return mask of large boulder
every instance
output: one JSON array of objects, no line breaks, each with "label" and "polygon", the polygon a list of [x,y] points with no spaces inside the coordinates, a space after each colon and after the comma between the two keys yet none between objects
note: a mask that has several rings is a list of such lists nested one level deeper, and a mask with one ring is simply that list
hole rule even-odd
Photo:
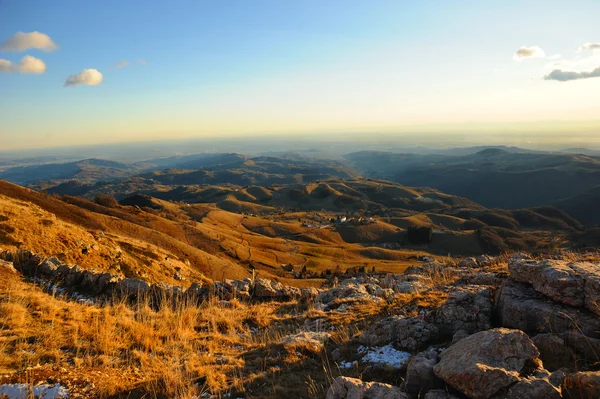
[{"label": "large boulder", "polygon": [[587,336],[594,338],[600,338],[600,318],[584,308],[576,308],[561,304],[548,299],[528,285],[515,282],[509,279],[501,287],[496,298],[496,311],[499,324],[503,327],[519,329],[532,334],[541,332],[550,333],[560,333],[574,331],[580,331]]},{"label": "large boulder", "polygon": [[521,380],[523,375],[538,363],[539,352],[527,335],[521,331],[500,328],[476,333],[459,341],[445,350],[440,355],[441,360],[434,368],[434,373],[450,385],[472,399],[484,399],[491,398],[500,391]]},{"label": "large boulder", "polygon": [[400,349],[413,352],[418,350],[433,340],[438,337],[438,330],[436,326],[417,318],[412,318],[400,316],[392,316],[381,320],[373,325],[361,334],[358,341],[365,346],[384,346],[392,343]]},{"label": "large boulder", "polygon": [[413,396],[420,397],[431,390],[444,387],[444,382],[434,374],[433,369],[438,361],[438,352],[434,349],[430,349],[419,353],[412,358],[408,365],[404,385],[405,391]]},{"label": "large boulder", "polygon": [[553,300],[568,305],[578,307],[584,307],[600,316],[600,265],[588,262],[570,262],[559,260],[550,260],[536,261],[524,259],[519,259],[509,262],[509,269],[512,278],[520,282],[531,284],[535,290],[547,296]]},{"label": "large boulder", "polygon": [[523,379],[514,385],[508,388],[508,391],[498,396],[498,399],[502,398],[505,399],[562,399],[562,390],[560,386],[558,387],[552,385],[548,378],[527,377]]},{"label": "large boulder", "polygon": [[326,396],[327,399],[408,399],[408,397],[397,387],[391,385],[375,382],[363,382],[362,380],[348,377],[341,376],[336,378],[329,389]]},{"label": "large boulder", "polygon": [[433,316],[433,323],[437,325],[441,334],[448,336],[454,335],[457,331],[462,330],[471,333],[488,329],[492,327],[491,320],[493,309],[492,302],[493,292],[491,287],[481,286],[466,286],[462,287],[453,287],[445,303],[439,308],[435,312]]}]

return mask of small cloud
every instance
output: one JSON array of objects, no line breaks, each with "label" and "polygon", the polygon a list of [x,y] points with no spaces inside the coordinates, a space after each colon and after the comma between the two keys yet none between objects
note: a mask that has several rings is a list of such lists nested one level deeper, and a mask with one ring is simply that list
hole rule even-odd
[{"label": "small cloud", "polygon": [[10,60],[0,59],[0,73],[9,73],[32,74],[43,74],[46,70],[46,66],[43,61],[32,56],[27,55],[22,58],[18,64],[13,64]]},{"label": "small cloud", "polygon": [[600,77],[600,66],[591,71],[587,72],[566,71],[557,69],[544,76],[544,80],[552,80],[564,82],[568,81]]},{"label": "small cloud", "polygon": [[69,76],[65,82],[64,87],[72,87],[80,85],[88,85],[93,86],[101,84],[103,77],[102,73],[95,69],[86,69],[81,72],[77,74]]},{"label": "small cloud", "polygon": [[600,43],[586,43],[582,45],[581,45],[578,50],[579,52],[588,51],[600,51]]},{"label": "small cloud", "polygon": [[3,42],[0,46],[0,51],[15,52],[21,52],[30,49],[39,49],[48,52],[56,50],[58,47],[47,34],[35,31],[30,33],[18,32]]},{"label": "small cloud", "polygon": [[139,59],[138,62],[140,65],[145,66],[147,65],[147,61],[143,59]]},{"label": "small cloud", "polygon": [[125,67],[129,65],[129,62],[127,61],[123,61],[118,63],[117,63],[116,67],[120,69],[121,68]]},{"label": "small cloud", "polygon": [[561,59],[562,57],[562,55],[560,54],[555,54],[546,58],[550,59],[548,60],[554,60]]},{"label": "small cloud", "polygon": [[530,46],[532,47],[523,46],[514,53],[513,58],[516,61],[521,61],[526,59],[541,58],[545,58],[545,52],[538,46]]}]

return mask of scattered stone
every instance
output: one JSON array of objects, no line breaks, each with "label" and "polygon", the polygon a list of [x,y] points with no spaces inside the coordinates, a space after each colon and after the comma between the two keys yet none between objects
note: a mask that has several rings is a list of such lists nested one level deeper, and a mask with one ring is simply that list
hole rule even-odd
[{"label": "scattered stone", "polygon": [[476,333],[459,341],[445,350],[440,355],[441,360],[434,368],[434,373],[444,381],[469,397],[476,399],[485,399],[490,398],[501,390],[521,380],[521,376],[526,374],[527,370],[535,366],[539,352],[527,335],[521,331],[500,328]]},{"label": "scattered stone", "polygon": [[326,396],[327,399],[408,399],[408,397],[397,387],[391,385],[375,382],[364,382],[359,379],[341,376],[336,378],[329,389]]}]

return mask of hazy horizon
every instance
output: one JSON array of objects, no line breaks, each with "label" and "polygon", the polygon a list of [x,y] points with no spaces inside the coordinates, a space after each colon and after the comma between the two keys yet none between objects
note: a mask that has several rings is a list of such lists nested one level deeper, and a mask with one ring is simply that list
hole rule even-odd
[{"label": "hazy horizon", "polygon": [[529,1],[492,4],[470,1],[426,3],[383,1],[374,6],[358,1],[283,3],[269,0],[249,3],[165,2],[105,2],[93,12],[84,13],[71,1],[57,3],[20,1],[0,3],[0,145],[0,151],[160,140],[214,139],[263,137],[290,138],[397,140],[422,134],[422,143],[435,142],[455,134],[457,143],[561,147],[600,145],[600,122],[597,112],[600,101],[600,33],[595,16],[600,13],[600,3],[589,1],[574,3]]}]

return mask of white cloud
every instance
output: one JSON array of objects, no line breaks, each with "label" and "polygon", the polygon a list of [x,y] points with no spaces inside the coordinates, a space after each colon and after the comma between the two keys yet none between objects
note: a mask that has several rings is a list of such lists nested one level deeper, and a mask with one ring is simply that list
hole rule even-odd
[{"label": "white cloud", "polygon": [[30,33],[18,32],[3,42],[0,46],[0,51],[21,52],[30,49],[39,49],[47,52],[56,50],[58,47],[47,34],[35,31]]},{"label": "white cloud", "polygon": [[139,59],[138,62],[141,65],[145,66],[147,65],[147,61],[143,59]]},{"label": "white cloud", "polygon": [[123,61],[118,63],[117,62],[116,67],[120,69],[121,68],[125,67],[129,65],[129,62],[127,61]]},{"label": "white cloud", "polygon": [[558,69],[552,71],[543,77],[546,80],[552,80],[564,82],[567,81],[585,79],[600,77],[600,66],[590,71],[586,72],[566,71]]},{"label": "white cloud", "polygon": [[89,85],[93,86],[101,84],[103,77],[102,73],[95,69],[86,69],[81,72],[77,74],[69,76],[66,81],[63,87],[72,87],[80,85]]},{"label": "white cloud", "polygon": [[43,61],[32,56],[27,55],[22,58],[18,64],[13,64],[10,60],[0,59],[0,73],[9,73],[32,74],[43,74],[46,70],[46,66]]},{"label": "white cloud", "polygon": [[541,58],[545,58],[545,52],[538,46],[530,46],[532,47],[523,46],[514,53],[513,58],[516,61],[521,61],[526,59]]},{"label": "white cloud", "polygon": [[582,45],[581,45],[578,50],[579,52],[588,51],[600,51],[600,43],[586,43]]}]

